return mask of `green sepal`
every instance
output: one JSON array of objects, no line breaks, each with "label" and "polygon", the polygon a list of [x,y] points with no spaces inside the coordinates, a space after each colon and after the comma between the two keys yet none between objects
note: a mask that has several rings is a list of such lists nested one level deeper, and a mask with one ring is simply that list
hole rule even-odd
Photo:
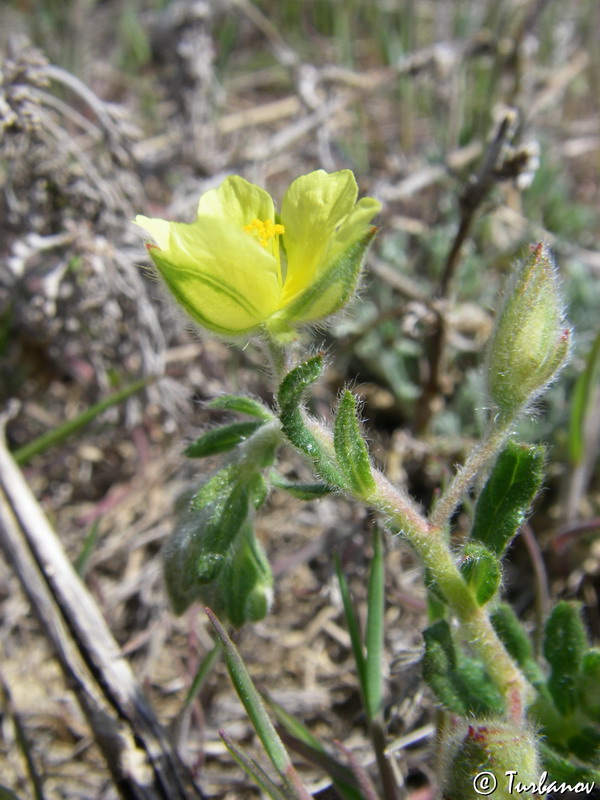
[{"label": "green sepal", "polygon": [[347,389],[343,394],[338,407],[334,428],[334,446],[339,466],[352,490],[366,501],[375,488],[375,481],[372,474],[368,452],[357,421],[355,396]]},{"label": "green sepal", "polygon": [[207,407],[222,410],[233,411],[255,417],[264,421],[269,421],[274,419],[272,412],[261,402],[252,398],[244,396],[224,395],[213,399],[207,403]]},{"label": "green sepal", "polygon": [[541,446],[530,446],[510,441],[498,458],[494,468],[477,501],[471,535],[471,539],[480,541],[500,557],[525,520],[532,502],[540,488],[544,475],[545,449]]},{"label": "green sepal", "polygon": [[200,437],[185,449],[184,454],[190,458],[202,458],[229,451],[250,437],[265,422],[261,421],[254,421],[250,422],[236,422],[209,431]]},{"label": "green sepal", "polygon": [[561,600],[553,609],[546,623],[544,635],[544,655],[551,667],[551,673],[547,685],[558,710],[565,716],[575,710],[577,703],[577,676],[580,670],[587,647],[587,635],[580,616],[579,608],[576,604]]},{"label": "green sepal", "polygon": [[482,606],[494,597],[498,590],[501,580],[501,570],[500,563],[496,555],[489,550],[485,545],[477,541],[466,542],[463,551],[463,559],[460,565],[460,571],[479,605]]},{"label": "green sepal", "polygon": [[[511,792],[508,777],[511,770],[518,781],[525,785],[539,781],[540,774],[535,733],[525,725],[514,722],[485,717],[480,719],[470,719],[461,726],[455,726],[455,732],[449,735],[445,743],[445,761],[442,777],[442,795],[445,800],[479,800],[487,795],[494,800],[514,800],[516,793]],[[481,777],[495,778],[484,788],[483,782],[479,783]],[[532,792],[526,792],[521,795],[524,800],[533,800]]]},{"label": "green sepal", "polygon": [[321,498],[330,494],[335,491],[335,488],[323,483],[298,483],[288,481],[281,476],[276,471],[271,471],[269,478],[270,482],[273,487],[286,491],[295,497],[302,500],[309,501]]},{"label": "green sepal", "polygon": [[308,428],[303,417],[302,404],[303,395],[322,373],[323,367],[323,355],[317,355],[299,365],[288,373],[281,383],[278,394],[278,403],[283,433],[297,449],[309,456],[318,475],[328,484],[337,488],[344,488],[345,480],[336,462],[334,453],[325,436],[321,438]]}]

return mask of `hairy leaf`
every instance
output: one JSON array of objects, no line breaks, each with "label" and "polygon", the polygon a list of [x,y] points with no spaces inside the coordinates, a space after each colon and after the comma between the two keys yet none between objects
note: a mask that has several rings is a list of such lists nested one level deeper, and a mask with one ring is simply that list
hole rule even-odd
[{"label": "hairy leaf", "polygon": [[338,463],[350,487],[362,497],[366,499],[376,486],[372,473],[367,449],[356,418],[356,403],[353,394],[345,390],[340,401],[335,421],[334,432],[334,445]]},{"label": "hairy leaf", "polygon": [[480,541],[500,557],[524,521],[534,498],[540,488],[544,474],[544,448],[540,446],[531,446],[510,442],[499,456],[492,472],[481,493],[477,502],[471,538]]},{"label": "hairy leaf", "polygon": [[264,423],[260,421],[253,421],[249,422],[237,422],[208,431],[187,447],[184,453],[188,458],[202,458],[231,450],[251,436]]}]

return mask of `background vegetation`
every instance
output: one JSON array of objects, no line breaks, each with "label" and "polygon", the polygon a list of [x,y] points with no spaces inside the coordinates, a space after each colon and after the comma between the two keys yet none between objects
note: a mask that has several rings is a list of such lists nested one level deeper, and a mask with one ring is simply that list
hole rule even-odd
[{"label": "background vegetation", "polygon": [[[145,250],[130,221],[136,213],[191,220],[199,194],[233,172],[261,184],[279,199],[293,177],[313,169],[353,168],[363,192],[385,203],[359,303],[313,341],[328,351],[330,367],[315,409],[326,416],[339,387],[349,380],[362,397],[374,452],[391,477],[426,503],[472,446],[485,406],[479,370],[504,279],[530,242],[550,242],[561,269],[570,320],[576,329],[575,358],[533,418],[522,423],[521,438],[551,443],[548,484],[511,555],[505,590],[521,616],[534,624],[552,597],[581,598],[592,637],[600,639],[597,454],[599,441],[598,346],[600,198],[600,6],[593,0],[563,3],[556,0],[332,1],[9,0],[0,7],[2,63],[0,80],[0,402],[18,398],[21,409],[6,431],[14,452],[141,376],[160,375],[163,379],[98,416],[84,430],[22,459],[26,474],[162,717],[180,735],[182,751],[210,797],[255,797],[216,736],[220,726],[239,741],[252,733],[220,667],[192,705],[183,704],[197,665],[211,645],[209,629],[198,608],[175,620],[167,606],[159,570],[161,546],[171,530],[174,497],[202,478],[182,459],[183,446],[216,416],[198,402],[240,388],[269,400],[252,347],[236,351],[187,329],[142,270]],[[340,738],[360,754],[365,738],[340,600],[334,587],[332,551],[338,549],[360,607],[370,552],[369,522],[358,509],[333,498],[307,507],[274,493],[259,529],[279,575],[274,613],[238,640],[257,683],[326,739]],[[101,759],[7,567],[1,566],[2,678],[7,699],[2,713],[20,719],[47,798],[115,796]],[[387,541],[388,724],[390,736],[415,742],[398,753],[410,797],[427,797],[431,778],[433,702],[421,684],[418,666],[425,601],[409,554]],[[26,797],[31,779],[9,724],[0,738],[1,781]],[[289,455],[289,474],[302,476],[304,467]]]}]

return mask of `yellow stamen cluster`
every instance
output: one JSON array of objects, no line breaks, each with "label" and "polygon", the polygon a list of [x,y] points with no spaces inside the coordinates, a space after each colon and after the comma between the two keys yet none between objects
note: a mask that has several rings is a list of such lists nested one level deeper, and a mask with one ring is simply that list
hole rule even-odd
[{"label": "yellow stamen cluster", "polygon": [[268,248],[270,239],[285,232],[285,227],[281,224],[275,224],[270,219],[262,220],[255,218],[252,222],[244,226],[245,232],[257,238],[260,244],[264,249]]}]

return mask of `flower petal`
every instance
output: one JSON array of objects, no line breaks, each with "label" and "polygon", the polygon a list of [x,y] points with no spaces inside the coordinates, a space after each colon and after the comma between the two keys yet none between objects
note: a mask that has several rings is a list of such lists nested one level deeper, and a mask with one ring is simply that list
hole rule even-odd
[{"label": "flower petal", "polygon": [[236,225],[241,228],[256,219],[273,221],[275,217],[273,199],[264,189],[249,182],[239,176],[230,176],[217,188],[204,193],[199,200],[198,209],[198,216],[204,216],[227,219],[232,225]]},{"label": "flower petal", "polygon": [[358,190],[353,173],[349,169],[329,174],[322,170],[318,170],[296,179],[290,186],[283,200],[281,218],[286,230],[284,239],[287,257],[287,270],[284,288],[283,304],[289,302],[309,285],[316,275],[324,253],[331,241],[337,228],[350,213],[356,202]]},{"label": "flower petal", "polygon": [[328,255],[328,259],[333,261],[342,253],[346,252],[350,246],[364,236],[373,218],[378,214],[381,209],[381,203],[373,198],[367,197],[363,197],[357,204],[339,228],[335,236],[332,244],[332,248]]},{"label": "flower petal", "polygon": [[134,223],[145,230],[152,237],[160,249],[168,249],[169,246],[171,222],[157,218],[149,218],[138,214],[135,218]]},{"label": "flower petal", "polygon": [[[169,239],[167,247],[150,248],[149,252],[161,275],[174,295],[192,317],[201,325],[223,335],[238,335],[258,328],[278,307],[281,292],[276,259],[241,229],[225,220],[202,216],[190,225],[182,223],[169,223]],[[150,220],[143,218],[137,222],[164,244],[165,229],[162,220]]]}]

